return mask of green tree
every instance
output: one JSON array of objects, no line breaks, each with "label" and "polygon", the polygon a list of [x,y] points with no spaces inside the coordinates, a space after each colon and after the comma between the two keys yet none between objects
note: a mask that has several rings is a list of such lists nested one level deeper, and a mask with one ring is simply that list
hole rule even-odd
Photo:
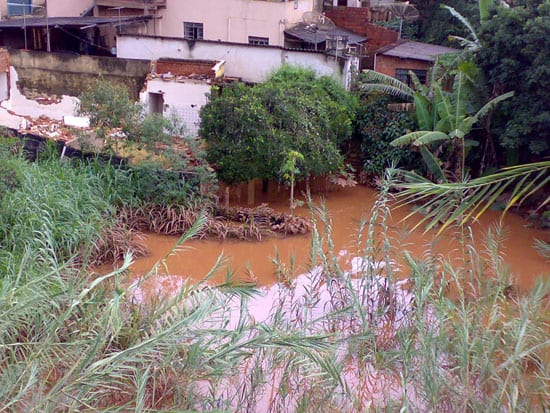
[{"label": "green tree", "polygon": [[354,117],[357,105],[356,100],[333,79],[326,77],[317,77],[312,70],[285,66],[276,72],[263,83],[251,87],[238,83],[223,87],[218,93],[212,93],[208,103],[201,110],[201,122],[200,135],[207,142],[207,158],[215,167],[220,179],[229,184],[244,182],[253,179],[281,179],[281,167],[285,164],[288,153],[294,151],[301,153],[304,159],[301,165],[301,174],[306,180],[310,175],[318,176],[339,172],[343,167],[343,157],[340,151],[341,146],[351,137]]},{"label": "green tree", "polygon": [[296,179],[299,175],[301,171],[298,167],[299,163],[304,161],[304,158],[302,154],[296,151],[291,150],[288,154],[284,164],[281,171],[284,179],[290,186],[290,212],[292,213],[296,206],[294,199],[294,190]]},{"label": "green tree", "polygon": [[408,133],[393,141],[391,145],[398,146],[412,144],[420,149],[422,155],[430,171],[436,180],[444,182],[448,179],[441,166],[442,160],[437,158],[430,150],[430,146],[446,143],[451,143],[451,151],[447,151],[447,162],[451,168],[452,181],[460,181],[466,178],[466,160],[467,150],[473,146],[479,146],[479,142],[467,138],[472,130],[473,126],[500,102],[511,97],[513,92],[506,93],[491,100],[478,109],[472,109],[468,95],[468,83],[465,72],[459,70],[455,75],[451,92],[446,91],[435,81],[434,88],[435,93],[431,101],[421,94],[415,94],[415,103],[418,123],[420,130]]},{"label": "green tree", "polygon": [[139,124],[142,107],[131,99],[127,88],[121,85],[113,83],[101,78],[99,78],[94,84],[80,95],[77,110],[79,114],[89,117],[91,126],[95,127],[99,138],[106,139],[106,146],[111,149],[112,143],[108,131],[117,128],[121,129],[123,133],[129,136],[134,135],[135,126]]},{"label": "green tree", "polygon": [[[415,0],[411,3],[418,8],[420,18],[416,23],[418,26],[417,37],[419,41],[444,45],[453,47],[457,44],[448,38],[449,34],[465,37],[469,36],[469,30],[446,10],[441,7],[442,2],[433,0]],[[444,4],[451,6],[473,23],[476,28],[479,21],[479,8],[476,2],[465,0],[447,0]]]},{"label": "green tree", "polygon": [[550,147],[550,97],[548,92],[550,88],[550,3],[546,1],[531,1],[512,8],[499,7],[494,16],[482,24],[479,34],[482,47],[476,58],[476,62],[483,71],[491,87],[493,96],[514,90],[516,95],[499,107],[492,120],[492,133],[499,137],[497,143],[507,156],[507,163],[512,164],[542,159],[548,155]]}]

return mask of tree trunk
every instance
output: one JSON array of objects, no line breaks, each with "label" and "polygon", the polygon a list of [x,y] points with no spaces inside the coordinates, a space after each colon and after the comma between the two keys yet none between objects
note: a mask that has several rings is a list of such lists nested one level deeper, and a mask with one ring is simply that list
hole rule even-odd
[{"label": "tree trunk", "polygon": [[291,181],[290,190],[290,213],[292,216],[295,207],[294,202],[294,190],[295,184],[294,180]]},{"label": "tree trunk", "polygon": [[228,208],[229,208],[229,203],[230,191],[230,187],[228,184],[225,189],[225,207]]},{"label": "tree trunk", "polygon": [[247,204],[250,205],[254,205],[255,201],[255,182],[254,180],[250,180],[248,183],[248,199]]}]

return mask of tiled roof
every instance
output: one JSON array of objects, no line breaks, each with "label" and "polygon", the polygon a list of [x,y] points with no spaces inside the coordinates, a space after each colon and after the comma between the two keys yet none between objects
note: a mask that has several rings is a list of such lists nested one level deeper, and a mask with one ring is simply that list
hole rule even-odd
[{"label": "tiled roof", "polygon": [[298,38],[308,43],[319,44],[325,42],[328,36],[348,36],[348,44],[357,44],[365,41],[367,38],[345,29],[337,27],[331,30],[327,31],[318,30],[316,31],[309,29],[305,23],[300,23],[293,27],[285,30],[285,34]]},{"label": "tiled roof", "polygon": [[376,54],[380,55],[398,57],[400,58],[411,59],[434,62],[438,55],[458,52],[457,49],[426,43],[418,42],[407,40],[402,40],[398,42],[393,43],[378,50]]}]

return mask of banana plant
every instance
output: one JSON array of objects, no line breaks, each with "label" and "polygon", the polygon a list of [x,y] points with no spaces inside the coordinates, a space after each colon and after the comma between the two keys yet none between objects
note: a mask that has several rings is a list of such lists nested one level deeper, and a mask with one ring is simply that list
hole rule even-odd
[{"label": "banana plant", "polygon": [[455,173],[455,177],[459,180],[463,180],[465,173],[465,159],[468,148],[479,145],[477,141],[466,139],[475,124],[500,102],[513,96],[513,92],[509,92],[490,100],[473,114],[469,114],[469,100],[467,90],[467,75],[459,69],[455,75],[453,86],[451,92],[444,91],[439,82],[433,82],[434,95],[431,100],[425,95],[415,91],[413,95],[415,106],[417,122],[420,130],[408,133],[390,142],[394,146],[412,145],[418,148],[430,172],[437,182],[447,182],[447,178],[441,166],[441,162],[429,148],[436,144],[451,143],[459,153],[459,159]]}]

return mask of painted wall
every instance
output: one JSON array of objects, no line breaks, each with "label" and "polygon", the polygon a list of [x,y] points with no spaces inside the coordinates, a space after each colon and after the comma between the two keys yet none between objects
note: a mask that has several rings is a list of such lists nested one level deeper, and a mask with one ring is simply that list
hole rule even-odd
[{"label": "painted wall", "polygon": [[340,63],[336,63],[334,57],[328,57],[322,53],[288,50],[278,47],[258,47],[229,43],[202,41],[189,42],[183,39],[125,35],[117,37],[117,55],[122,58],[129,59],[146,59],[153,60],[165,58],[213,60],[225,60],[225,76],[240,78],[245,81],[254,82],[264,81],[268,75],[286,63],[311,68],[320,75],[330,75],[342,79],[342,68]]},{"label": "painted wall", "polygon": [[167,7],[160,10],[161,19],[159,21],[157,35],[169,37],[183,37],[183,21],[203,23],[205,40],[216,40],[243,43],[248,43],[248,36],[268,37],[270,45],[284,45],[284,37],[283,33],[286,28],[302,21],[302,16],[304,12],[313,10],[314,0],[290,0],[285,1],[247,0],[167,0]]},{"label": "painted wall", "polygon": [[0,101],[8,100],[9,96],[9,78],[8,73],[4,72],[0,72]]},{"label": "painted wall", "polygon": [[207,101],[207,95],[210,91],[211,86],[207,82],[191,80],[185,80],[184,82],[172,81],[165,81],[157,78],[148,80],[144,89],[140,94],[140,101],[149,107],[150,93],[160,93],[163,95],[164,105],[163,116],[167,117],[175,113],[185,124],[189,133],[195,137],[198,133],[200,119],[199,115],[200,109]]},{"label": "painted wall", "polygon": [[94,2],[93,0],[47,0],[47,8],[49,17],[79,17],[82,13],[88,9],[93,6]]}]

